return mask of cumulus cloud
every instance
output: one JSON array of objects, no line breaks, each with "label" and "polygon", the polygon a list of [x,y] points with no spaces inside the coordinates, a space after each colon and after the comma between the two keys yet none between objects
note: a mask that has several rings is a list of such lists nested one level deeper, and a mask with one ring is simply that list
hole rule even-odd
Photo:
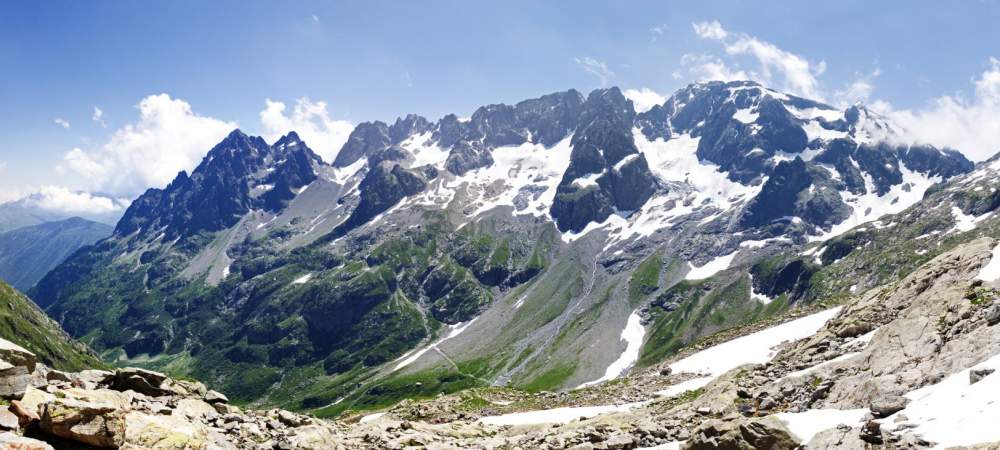
[{"label": "cumulus cloud", "polygon": [[71,127],[70,123],[66,120],[62,118],[54,118],[54,123],[60,126],[65,129],[69,129]]},{"label": "cumulus cloud", "polygon": [[272,142],[291,131],[296,131],[309,147],[325,161],[332,162],[353,129],[353,125],[348,121],[332,119],[327,109],[327,104],[322,101],[313,102],[307,98],[299,98],[290,112],[286,112],[287,107],[283,102],[266,99],[265,109],[260,112],[260,119],[264,129],[264,138]]},{"label": "cumulus cloud", "polygon": [[161,187],[169,183],[180,170],[192,170],[210,149],[236,127],[235,123],[196,114],[188,103],[180,99],[174,99],[166,94],[149,95],[141,100],[137,107],[140,113],[138,121],[116,130],[102,147],[90,150],[75,148],[65,154],[58,171],[79,175],[89,190],[107,192],[117,196],[133,197],[149,187]]},{"label": "cumulus cloud", "polygon": [[633,102],[635,110],[640,113],[648,110],[657,105],[663,104],[666,100],[666,96],[660,94],[648,88],[644,88],[640,89],[625,89],[622,94]]},{"label": "cumulus cloud", "polygon": [[738,67],[731,67],[722,60],[714,56],[703,54],[686,54],[682,56],[680,63],[682,68],[673,73],[673,78],[680,80],[686,78],[698,81],[710,81],[714,80],[725,81],[745,80],[750,79],[750,75]]},{"label": "cumulus cloud", "polygon": [[725,40],[728,36],[728,32],[722,27],[721,23],[716,20],[716,21],[707,22],[709,21],[692,23],[695,33],[700,37],[704,39],[719,40]]},{"label": "cumulus cloud", "polygon": [[965,98],[961,95],[946,95],[935,99],[923,108],[915,109],[895,109],[887,102],[876,102],[872,107],[888,117],[905,130],[907,136],[914,141],[928,143],[941,147],[957,148],[972,160],[981,160],[988,159],[1000,150],[1000,59],[990,58],[988,68],[971,82],[974,88],[973,98]]},{"label": "cumulus cloud", "polygon": [[72,191],[64,187],[48,185],[42,187],[36,192],[26,198],[26,202],[47,211],[69,214],[97,215],[110,214],[120,212],[127,208],[130,202],[128,199],[119,199],[96,195],[86,192]]},{"label": "cumulus cloud", "polygon": [[588,56],[580,58],[575,58],[576,63],[588,73],[598,78],[602,87],[606,87],[610,79],[614,77],[615,74],[609,69],[605,63]]},{"label": "cumulus cloud", "polygon": [[819,99],[823,98],[817,77],[825,72],[826,64],[822,61],[814,63],[801,56],[782,49],[773,44],[744,33],[731,32],[727,30],[717,21],[692,23],[692,26],[697,36],[706,39],[720,42],[723,46],[725,53],[731,57],[743,56],[751,58],[757,63],[757,68],[748,72],[749,77],[767,84],[778,83],[782,89],[791,93],[810,98]]}]

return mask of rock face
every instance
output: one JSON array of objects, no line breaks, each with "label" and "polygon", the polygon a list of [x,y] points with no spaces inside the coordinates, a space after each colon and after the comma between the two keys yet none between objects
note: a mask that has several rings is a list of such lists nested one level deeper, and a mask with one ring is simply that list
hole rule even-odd
[{"label": "rock face", "polygon": [[[127,236],[137,232],[151,234],[162,233],[164,239],[172,240],[178,237],[189,237],[201,231],[216,231],[227,228],[238,222],[243,215],[256,208],[276,209],[293,196],[293,191],[306,185],[316,178],[313,165],[321,160],[293,133],[283,137],[272,146],[259,137],[251,137],[236,130],[211,150],[190,176],[183,171],[164,189],[150,189],[132,203],[115,229],[115,237]],[[275,170],[266,171],[265,166]]]},{"label": "rock face", "polygon": [[356,227],[366,222],[397,204],[405,198],[423,191],[427,186],[428,180],[437,177],[436,169],[430,168],[423,170],[409,170],[390,160],[386,160],[371,169],[359,186],[361,194],[359,203],[347,220],[337,227],[334,231],[333,236],[341,236]]},{"label": "rock face", "polygon": [[631,101],[626,99],[617,88],[593,92],[584,104],[581,122],[573,137],[570,163],[559,185],[552,207],[551,212],[560,230],[579,232],[590,222],[604,222],[612,213],[636,211],[650,198],[657,188],[657,183],[650,170],[644,155],[640,154],[634,143],[631,131],[635,113]]}]

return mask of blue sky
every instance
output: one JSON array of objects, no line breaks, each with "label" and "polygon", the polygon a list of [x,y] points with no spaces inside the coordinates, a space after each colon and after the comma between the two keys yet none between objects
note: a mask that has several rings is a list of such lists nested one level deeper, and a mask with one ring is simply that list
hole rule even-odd
[{"label": "blue sky", "polygon": [[433,119],[450,112],[466,115],[485,103],[510,102],[572,87],[585,92],[603,85],[650,89],[665,95],[688,83],[715,76],[757,78],[777,88],[814,96],[838,105],[862,98],[918,128],[935,120],[951,120],[946,130],[924,136],[933,143],[972,146],[977,157],[994,132],[968,142],[968,128],[1000,109],[989,97],[994,74],[1000,87],[1000,70],[991,58],[1000,56],[997,2],[887,2],[853,1],[825,2],[518,2],[307,2],[220,1],[214,2],[55,1],[51,2],[3,2],[0,7],[0,185],[0,199],[7,200],[48,186],[95,192],[124,200],[194,162],[221,130],[237,124],[246,131],[271,137],[286,127],[313,125],[313,141],[334,144],[357,122],[416,112]]}]

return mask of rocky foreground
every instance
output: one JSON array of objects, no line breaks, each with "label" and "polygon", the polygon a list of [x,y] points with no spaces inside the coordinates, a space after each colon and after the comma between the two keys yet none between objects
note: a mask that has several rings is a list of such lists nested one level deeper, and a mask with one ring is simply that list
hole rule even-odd
[{"label": "rocky foreground", "polygon": [[[1000,413],[1000,374],[1000,294],[995,287],[1000,274],[1000,261],[992,262],[998,241],[985,237],[940,255],[898,282],[860,294],[822,317],[832,317],[811,337],[781,344],[765,363],[744,365],[720,374],[690,373],[676,369],[681,357],[621,380],[571,392],[531,394],[503,388],[478,389],[425,401],[407,401],[380,413],[328,421],[281,410],[249,411],[228,404],[226,397],[194,381],[173,379],[155,372],[132,368],[65,373],[42,366],[33,353],[7,341],[0,342],[0,395],[10,400],[8,411],[0,411],[0,447],[22,449],[81,448],[229,449],[358,448],[594,449],[685,448],[690,449],[999,448],[1000,434],[995,425]],[[700,379],[706,381],[687,390],[676,386]],[[762,326],[746,332],[757,335]]]},{"label": "rocky foreground", "polygon": [[92,370],[70,373],[49,368],[39,362],[34,354],[6,340],[0,340],[0,396],[9,399],[9,408],[0,411],[0,449],[104,448],[145,449],[231,449],[264,448],[268,449],[331,448],[337,430],[334,424],[282,410],[246,411],[231,405],[223,394],[207,389],[201,382],[173,379],[159,373],[136,368],[118,369],[114,371]]}]

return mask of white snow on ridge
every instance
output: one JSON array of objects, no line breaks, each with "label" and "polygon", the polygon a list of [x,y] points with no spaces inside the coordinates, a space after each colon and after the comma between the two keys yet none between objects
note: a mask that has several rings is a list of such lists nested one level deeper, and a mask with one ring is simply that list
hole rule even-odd
[{"label": "white snow on ridge", "polygon": [[675,373],[691,373],[699,376],[661,391],[656,395],[668,397],[705,386],[719,376],[742,365],[765,363],[775,356],[776,352],[773,348],[783,343],[806,338],[816,333],[830,319],[838,314],[842,307],[837,307],[806,316],[717,345],[693,354],[670,365],[671,370]]},{"label": "white snow on ridge", "polygon": [[611,363],[607,368],[604,375],[600,378],[580,385],[576,388],[581,388],[597,384],[615,379],[622,375],[626,370],[633,366],[638,359],[645,335],[645,329],[641,322],[641,317],[638,313],[638,310],[634,310],[629,316],[625,327],[621,333],[621,340],[626,342],[626,348],[616,361]]},{"label": "white snow on ridge", "polygon": [[334,171],[334,176],[330,180],[338,184],[343,185],[363,168],[367,163],[367,158],[359,158],[357,161],[343,168],[336,168]]},{"label": "white snow on ridge", "polygon": [[[853,209],[850,216],[842,222],[832,227],[830,231],[817,236],[811,236],[809,241],[824,241],[840,235],[863,223],[875,220],[889,214],[897,214],[922,199],[924,192],[932,185],[942,180],[940,176],[929,177],[922,173],[910,171],[904,164],[900,164],[899,169],[902,174],[903,182],[892,186],[885,195],[879,196],[872,178],[867,172],[862,172],[866,187],[866,193],[862,195],[855,195],[848,191],[841,191],[840,194],[843,201]],[[908,183],[910,186],[909,190],[903,189]]]},{"label": "white snow on ridge", "polygon": [[976,276],[975,279],[981,280],[989,282],[994,282],[1000,279],[1000,243],[992,251],[991,258],[987,264],[982,267]]},{"label": "white snow on ridge", "polygon": [[[457,189],[464,185],[470,187],[469,193],[479,197],[472,199],[479,205],[471,217],[499,206],[514,206],[514,199],[525,189],[524,197],[527,201],[527,207],[521,211],[514,210],[514,214],[530,214],[544,217],[548,216],[558,185],[570,163],[571,144],[572,135],[549,148],[528,142],[517,146],[497,147],[492,153],[494,164],[470,172],[449,182],[445,187],[449,189]],[[498,184],[503,184],[504,188],[499,192],[494,188]],[[541,192],[530,194],[529,189],[535,189]],[[497,193],[493,196],[485,197],[491,193]]]},{"label": "white snow on ridge", "polygon": [[691,270],[685,275],[685,280],[696,280],[708,278],[721,271],[729,268],[730,264],[739,251],[739,249],[729,254],[717,257],[704,265],[699,267],[695,266],[689,262],[688,264]]},{"label": "white snow on ridge", "polygon": [[726,172],[719,171],[716,165],[699,161],[696,152],[700,138],[687,135],[678,136],[665,141],[661,139],[649,141],[637,127],[633,132],[634,141],[639,151],[643,153],[653,174],[666,181],[687,183],[696,189],[696,197],[691,203],[698,206],[706,201],[724,211],[740,200],[752,198],[761,188],[763,184],[756,186],[748,186],[729,180]]},{"label": "white snow on ridge", "polygon": [[443,168],[445,162],[449,154],[449,151],[440,147],[437,143],[432,141],[433,132],[427,132],[420,134],[411,136],[398,145],[411,153],[415,157],[409,167],[418,167],[426,165],[431,165],[437,168]]},{"label": "white snow on ridge", "polygon": [[311,280],[313,273],[309,273],[295,279],[292,283],[293,284],[304,284]]}]

